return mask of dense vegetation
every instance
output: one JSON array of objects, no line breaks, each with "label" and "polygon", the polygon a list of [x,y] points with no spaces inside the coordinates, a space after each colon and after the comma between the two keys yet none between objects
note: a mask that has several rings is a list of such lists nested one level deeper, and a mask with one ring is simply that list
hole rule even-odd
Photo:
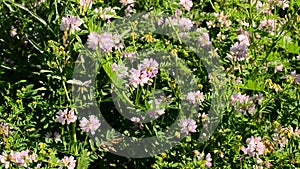
[{"label": "dense vegetation", "polygon": [[69,169],[102,168],[226,168],[300,168],[300,46],[300,1],[294,0],[215,0],[119,0],[106,1],[102,0],[1,0],[0,4],[0,58],[0,168],[65,168]]}]

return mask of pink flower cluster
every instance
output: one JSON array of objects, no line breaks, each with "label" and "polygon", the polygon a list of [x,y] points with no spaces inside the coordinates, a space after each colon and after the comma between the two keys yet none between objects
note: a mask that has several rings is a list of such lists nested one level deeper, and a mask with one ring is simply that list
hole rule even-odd
[{"label": "pink flower cluster", "polygon": [[208,31],[203,29],[201,30],[202,29],[197,30],[200,31],[201,34],[200,35],[198,39],[198,41],[201,47],[204,47],[202,48],[208,47],[212,45],[212,41],[211,43],[210,38]]},{"label": "pink flower cluster", "polygon": [[277,0],[279,1],[274,1],[272,2],[277,2],[276,5],[280,7],[284,10],[289,7],[289,1],[287,0]]},{"label": "pink flower cluster", "polygon": [[9,154],[7,152],[3,151],[1,156],[0,154],[0,162],[5,165],[3,166],[7,169],[8,168],[10,168],[10,164],[13,164],[17,166],[18,167],[26,167],[28,166],[28,162],[31,163],[34,161],[35,163],[36,161],[36,157],[35,153],[33,153],[30,155],[29,156],[29,151],[28,149],[20,152],[14,152],[11,150]]},{"label": "pink flower cluster", "polygon": [[3,132],[5,136],[8,137],[9,134],[13,128],[11,127],[9,127],[7,123],[2,123],[1,121],[0,126],[0,131],[2,134]]},{"label": "pink flower cluster", "polygon": [[203,92],[197,91],[195,92],[189,92],[186,97],[187,100],[191,103],[195,105],[198,104],[200,105],[204,100],[204,96]]},{"label": "pink flower cluster", "polygon": [[100,8],[96,8],[94,11],[95,14],[99,16],[102,20],[104,20],[108,22],[110,22],[110,19],[115,17],[117,15],[115,10],[113,8],[109,7],[104,7],[106,8],[101,7]]},{"label": "pink flower cluster", "polygon": [[118,65],[117,63],[113,63],[111,67],[112,70],[116,73],[117,77],[122,79],[126,77],[128,74],[128,69],[124,64],[120,64]]},{"label": "pink flower cluster", "polygon": [[75,122],[77,120],[77,116],[75,115],[74,110],[69,110],[69,112],[67,107],[64,111],[60,110],[59,111],[56,116],[56,122],[58,122],[62,124],[63,126],[65,123],[69,124]]},{"label": "pink flower cluster", "polygon": [[284,148],[287,143],[288,143],[288,138],[284,135],[285,134],[278,131],[276,131],[273,135],[273,137],[272,137],[275,142],[281,147],[279,148]]},{"label": "pink flower cluster", "polygon": [[130,5],[134,4],[135,0],[120,0],[120,3],[124,6]]},{"label": "pink flower cluster", "polygon": [[17,29],[12,26],[10,31],[10,35],[11,37],[15,37],[17,34]]},{"label": "pink flower cluster", "polygon": [[232,23],[232,21],[227,19],[228,15],[224,14],[224,12],[222,11],[219,13],[214,13],[215,19],[216,17],[216,22],[210,21],[207,22],[208,28],[213,27],[217,27],[215,26],[226,28],[226,29],[229,28],[229,27]]},{"label": "pink flower cluster", "polygon": [[180,3],[179,4],[183,7],[184,7],[185,10],[190,11],[191,7],[192,9],[193,4],[192,0],[180,0]]},{"label": "pink flower cluster", "polygon": [[125,9],[124,12],[125,16],[129,16],[131,12],[132,13],[133,12],[132,8],[134,7],[135,0],[120,0],[120,3],[122,3],[122,6],[126,8]]},{"label": "pink flower cluster", "polygon": [[262,3],[261,1],[257,1],[256,6],[256,10],[260,12],[264,12],[263,13],[268,15],[272,14],[271,9],[272,11],[272,6],[271,8],[270,4],[266,3]]},{"label": "pink flower cluster", "polygon": [[[291,72],[291,76],[294,80],[293,83],[296,84],[300,82],[300,75],[296,73],[296,70],[295,70]],[[299,57],[300,58],[300,54]],[[299,60],[300,60],[300,59],[299,59]]]},{"label": "pink flower cluster", "polygon": [[235,43],[231,46],[230,51],[227,55],[227,59],[228,58],[234,61],[242,61],[246,59],[248,52],[248,48],[246,44],[242,42],[237,42]]},{"label": "pink flower cluster", "polygon": [[57,142],[61,141],[61,135],[57,132],[52,133],[51,131],[49,132],[47,132],[45,136],[45,137],[51,141],[55,140],[53,141]]},{"label": "pink flower cluster", "polygon": [[195,133],[196,131],[197,125],[195,120],[188,118],[187,119],[181,120],[179,121],[178,125],[181,129],[180,128],[181,133],[185,135],[189,135],[189,133]]},{"label": "pink flower cluster", "polygon": [[[165,24],[170,27],[177,27],[181,30],[184,31],[188,31],[192,28],[194,23],[188,18],[180,18],[170,17],[165,19]],[[162,20],[161,22],[163,22]]]},{"label": "pink flower cluster", "polygon": [[[64,168],[65,167],[68,169],[74,169],[76,166],[76,161],[73,156],[67,157],[68,156],[64,156],[64,158],[59,161],[63,164]],[[57,169],[63,169],[63,167],[62,166]]]},{"label": "pink flower cluster", "polygon": [[234,107],[234,109],[238,112],[244,113],[249,112],[247,113],[252,114],[254,113],[256,109],[255,102],[258,102],[259,105],[261,105],[263,97],[261,93],[260,94],[256,94],[251,97],[245,94],[237,93],[238,94],[233,94],[230,99],[230,105]]},{"label": "pink flower cluster", "polygon": [[211,161],[212,161],[211,155],[209,152],[206,156],[205,160],[205,164],[204,165],[208,167],[211,167],[212,165]]},{"label": "pink flower cluster", "polygon": [[130,120],[134,123],[134,127],[132,128],[137,129],[138,129],[142,130],[144,127],[143,123],[140,122],[140,118],[138,117],[132,117]]},{"label": "pink flower cluster", "polygon": [[123,48],[123,46],[120,39],[119,35],[115,34],[107,33],[98,34],[94,32],[93,32],[89,35],[88,36],[87,44],[88,48],[89,48],[93,50],[97,50],[98,48],[104,51],[105,52],[110,52],[114,49],[119,49]]},{"label": "pink flower cluster", "polygon": [[265,3],[261,2],[262,1],[257,1],[256,5],[256,9],[259,11],[261,11],[265,14],[269,14],[268,15],[272,14],[272,9],[273,9],[277,6],[282,8],[284,10],[289,7],[289,1],[287,0],[275,0],[277,1],[271,0],[269,0]]},{"label": "pink flower cluster", "polygon": [[79,126],[81,127],[82,131],[87,133],[90,132],[91,132],[92,136],[93,134],[94,136],[96,129],[97,131],[100,126],[101,125],[98,119],[98,118],[93,115],[90,115],[89,118],[89,120],[86,118],[84,116],[80,122]]},{"label": "pink flower cluster", "polygon": [[281,64],[282,65],[275,66],[274,70],[274,74],[275,73],[283,71],[284,66]]},{"label": "pink flower cluster", "polygon": [[150,59],[146,58],[147,59],[142,60],[140,66],[139,64],[138,69],[136,69],[132,68],[130,71],[130,83],[135,89],[139,85],[143,86],[145,84],[151,85],[153,81],[153,78],[157,75],[158,71],[158,67],[159,65],[157,61],[151,58]]},{"label": "pink flower cluster", "polygon": [[153,100],[149,100],[148,102],[150,106],[150,110],[147,111],[148,115],[149,113],[150,118],[154,118],[155,119],[164,114],[165,114],[165,107],[166,107],[168,103],[162,99],[151,99]]},{"label": "pink flower cluster", "polygon": [[231,46],[230,51],[227,55],[227,59],[228,58],[234,61],[240,61],[247,60],[248,50],[248,46],[250,45],[249,34],[246,30],[245,32],[242,28],[239,28],[238,33],[239,31],[239,35],[237,36],[237,40],[240,42],[236,42]]},{"label": "pink flower cluster", "polygon": [[241,28],[239,28],[238,31],[239,34],[237,38],[239,42],[243,43],[248,46],[250,45],[249,32],[246,31]]},{"label": "pink flower cluster", "polygon": [[272,33],[273,33],[275,25],[275,23],[274,19],[266,19],[266,18],[260,22],[259,28],[267,32]]},{"label": "pink flower cluster", "polygon": [[[212,165],[211,161],[212,161],[211,155],[209,152],[206,156],[205,155],[202,151],[202,153],[201,153],[197,150],[193,150],[193,152],[199,162],[199,160],[204,160],[204,166],[208,167],[212,167]],[[202,158],[205,156],[205,160]]]},{"label": "pink flower cluster", "polygon": [[294,131],[293,127],[289,126],[290,127],[284,127],[284,128],[280,126],[274,129],[273,140],[274,141],[281,147],[279,148],[284,148],[288,142],[289,140],[287,139],[293,136],[299,138],[300,138],[300,129],[296,128]]},{"label": "pink flower cluster", "polygon": [[84,8],[88,7],[88,9],[91,9],[92,7],[93,1],[91,0],[80,0],[80,6]]},{"label": "pink flower cluster", "polygon": [[262,155],[264,154],[265,146],[263,142],[262,141],[261,137],[257,137],[251,136],[251,138],[247,138],[246,143],[248,144],[247,147],[242,146],[242,150],[244,153],[245,154],[249,155],[251,157],[259,157],[257,156]]},{"label": "pink flower cluster", "polygon": [[79,18],[80,17],[69,15],[66,16],[61,19],[60,30],[65,31],[69,31],[69,30],[73,33],[75,32],[73,31],[80,30],[79,26],[84,22]]},{"label": "pink flower cluster", "polygon": [[126,59],[126,61],[128,61],[132,62],[136,61],[136,53],[134,52],[123,52],[121,56],[121,57]]}]

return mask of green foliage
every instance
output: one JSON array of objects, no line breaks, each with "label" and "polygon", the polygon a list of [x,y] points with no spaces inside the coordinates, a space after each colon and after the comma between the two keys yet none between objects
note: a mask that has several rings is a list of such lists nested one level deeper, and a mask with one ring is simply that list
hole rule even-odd
[{"label": "green foliage", "polygon": [[[300,122],[300,76],[299,17],[300,1],[295,0],[285,1],[272,1],[262,0],[262,6],[256,1],[192,0],[193,5],[190,11],[184,9],[179,0],[136,0],[133,6],[123,4],[118,0],[107,1],[101,0],[93,0],[92,8],[80,6],[80,0],[0,0],[0,151],[0,168],[25,168],[12,159],[4,158],[5,153],[11,154],[28,150],[29,155],[35,154],[35,159],[31,160],[27,157],[22,157],[30,168],[55,168],[62,167],[67,168],[62,159],[66,157],[74,157],[77,169],[100,168],[205,168],[212,164],[212,168],[300,168]],[[115,151],[116,147],[123,144],[124,139],[118,132],[125,136],[142,138],[158,136],[164,140],[168,140],[164,133],[176,120],[183,106],[191,107],[181,92],[189,90],[180,87],[182,83],[170,74],[176,65],[175,73],[184,79],[191,73],[194,80],[183,82],[197,86],[197,90],[204,93],[204,99],[196,110],[190,114],[196,117],[197,130],[186,137],[177,145],[157,155],[147,158],[137,159],[118,156],[110,152]],[[203,34],[208,33],[209,41],[215,49],[208,51],[213,59],[209,61],[198,57],[191,45],[184,44],[184,36],[174,24],[170,29],[164,24],[158,27],[151,27],[140,31],[141,18],[129,23],[122,23],[123,29],[113,24],[115,20],[141,12],[149,12],[150,16],[160,16],[165,14],[190,19],[195,29]],[[73,78],[74,69],[79,62],[89,62],[89,60],[81,60],[77,58],[86,52],[87,42],[92,32],[102,33],[116,29],[121,33],[123,48],[115,49],[107,53],[100,59],[94,86],[89,86],[90,79],[83,81]],[[61,124],[57,119],[58,114],[66,109],[73,110],[78,117],[79,110],[89,104],[78,107],[73,98],[74,92],[80,93],[83,99],[96,99],[103,116],[114,130],[102,131],[100,126],[98,138],[92,139],[89,132],[83,131],[81,125],[82,116],[70,124]],[[144,57],[160,57],[159,70],[151,84],[139,85],[135,88],[128,79],[121,81],[119,77],[120,73],[111,69],[114,64],[126,66],[130,75],[130,68],[135,68]],[[167,102],[163,106],[164,114],[149,123],[133,122],[116,109],[123,103],[127,103],[131,114],[145,115],[154,105],[148,101],[155,98],[153,91],[158,95],[163,95]],[[226,108],[220,112],[220,123],[207,141],[200,143],[198,139],[208,126],[207,122],[214,119],[206,115],[215,106],[212,97],[216,95],[226,99],[221,105]],[[67,15],[78,16],[82,21],[78,31],[61,31],[62,19]],[[252,136],[260,139],[265,148],[261,155],[253,156],[243,151],[242,147],[247,147]],[[234,44],[243,41],[241,35],[245,35],[250,44],[246,46],[246,54],[242,61],[231,59]],[[224,82],[217,77],[222,75],[208,70],[205,63],[214,68],[215,59],[219,60],[222,72],[226,74]],[[173,32],[172,37],[156,34],[152,31],[167,29]],[[136,62],[127,62],[125,58],[131,52],[135,53]],[[213,93],[213,89],[224,85],[227,89],[221,93]],[[117,93],[118,99],[115,103],[112,95],[113,88],[123,92]],[[83,76],[90,67],[83,67],[81,72]],[[176,131],[175,136],[179,137],[184,134]],[[91,57],[99,57],[100,53],[96,53]],[[94,112],[86,112],[86,118]],[[5,160],[9,161],[8,167],[4,165]],[[89,95],[92,89],[95,96]],[[201,36],[200,40],[205,40],[205,36]]]}]

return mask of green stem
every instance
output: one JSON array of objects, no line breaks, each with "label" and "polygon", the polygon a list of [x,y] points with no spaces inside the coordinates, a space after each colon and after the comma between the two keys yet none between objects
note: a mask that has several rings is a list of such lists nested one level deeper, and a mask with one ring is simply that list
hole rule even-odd
[{"label": "green stem", "polygon": [[217,11],[212,1],[211,0],[209,1],[211,5],[215,12],[218,12],[218,9]]},{"label": "green stem", "polygon": [[[64,127],[63,125],[61,128],[61,130],[62,140],[64,144],[65,141],[64,132],[65,134]],[[67,148],[65,143],[64,146],[65,151]]]},{"label": "green stem", "polygon": [[173,30],[176,34],[176,36],[180,44],[182,44],[181,40],[178,33],[178,29],[177,31],[174,26],[170,20],[170,18],[168,18],[169,22],[170,23],[172,24],[170,24]]},{"label": "green stem", "polygon": [[123,91],[122,94],[122,95],[125,100],[132,106],[134,107],[135,106],[130,100],[124,93]]},{"label": "green stem", "polygon": [[87,143],[88,135],[86,134],[85,140],[83,145],[83,149]]},{"label": "green stem", "polygon": [[152,133],[147,124],[144,125],[147,130],[148,130],[151,135],[152,135]]},{"label": "green stem", "polygon": [[140,90],[139,92],[139,87],[137,87],[136,91],[136,95],[135,104],[138,105],[139,105],[139,96]]},{"label": "green stem", "polygon": [[66,87],[65,81],[63,81],[63,85],[67,99],[70,103],[71,101],[71,100],[68,94],[68,91]]},{"label": "green stem", "polygon": [[77,141],[76,132],[76,123],[73,123],[72,126],[72,134],[75,145],[75,155],[79,154],[78,153]]}]

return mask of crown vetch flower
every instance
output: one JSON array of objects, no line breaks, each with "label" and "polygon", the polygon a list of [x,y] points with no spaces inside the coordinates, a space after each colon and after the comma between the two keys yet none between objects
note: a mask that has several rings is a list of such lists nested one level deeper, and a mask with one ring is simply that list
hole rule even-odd
[{"label": "crown vetch flower", "polygon": [[63,111],[61,110],[60,109],[57,115],[56,116],[56,121],[64,125],[65,123],[69,124],[75,122],[77,120],[77,116],[75,115],[74,110],[72,110],[68,111],[68,108]]},{"label": "crown vetch flower", "polygon": [[145,84],[151,85],[153,81],[153,78],[157,75],[158,71],[158,67],[159,65],[157,61],[151,58],[150,59],[146,58],[147,59],[142,60],[140,66],[139,64],[138,69],[131,68],[130,73],[130,84],[135,88],[137,88],[138,85],[142,86]]},{"label": "crown vetch flower", "polygon": [[248,154],[251,157],[258,157],[259,155],[263,155],[265,148],[265,146],[262,141],[261,137],[257,137],[251,136],[251,138],[247,138],[246,143],[248,144],[247,147],[242,146],[242,152],[243,150],[244,154]]},{"label": "crown vetch flower", "polygon": [[272,33],[273,33],[275,25],[275,23],[274,19],[266,19],[266,18],[260,22],[259,28],[267,32]]},{"label": "crown vetch flower", "polygon": [[166,17],[164,24],[170,27],[172,27],[173,26],[178,28],[178,29],[186,31],[190,30],[193,26],[193,22],[188,18],[182,18],[168,17],[167,19]]},{"label": "crown vetch flower", "polygon": [[133,117],[130,119],[134,124],[134,129],[138,129],[142,130],[144,127],[143,123],[140,122],[140,118],[138,117]]},{"label": "crown vetch flower", "polygon": [[141,70],[132,68],[130,71],[130,84],[135,88],[137,88],[138,85],[141,85],[142,86],[149,81],[149,77],[147,77],[147,75],[145,71],[140,72],[142,71]]},{"label": "crown vetch flower", "polygon": [[98,48],[104,51],[105,52],[111,52],[113,48],[118,49],[123,48],[123,46],[120,39],[119,35],[115,34],[114,35],[110,33],[106,33],[98,34],[94,32],[93,32],[89,35],[88,36],[87,45],[89,49],[95,50]]},{"label": "crown vetch flower", "polygon": [[4,133],[7,138],[9,134],[10,132],[11,134],[13,127],[9,127],[7,123],[5,123],[1,122],[0,125],[0,131]]},{"label": "crown vetch flower", "polygon": [[15,37],[17,34],[17,29],[13,27],[12,27],[10,31],[10,35],[11,37]]},{"label": "crown vetch flower", "polygon": [[10,164],[10,159],[8,154],[4,151],[4,153],[3,151],[1,156],[0,154],[0,162],[3,163],[5,168],[8,169]]},{"label": "crown vetch flower", "polygon": [[120,2],[123,6],[132,5],[134,4],[135,0],[120,0]]},{"label": "crown vetch flower", "polygon": [[180,0],[180,3],[178,3],[186,9],[184,10],[190,11],[191,7],[192,9],[193,4],[192,0]]},{"label": "crown vetch flower", "polygon": [[279,66],[275,66],[274,71],[274,73],[276,73],[284,70],[282,69],[284,68],[283,65],[277,65]]},{"label": "crown vetch flower", "polygon": [[98,118],[93,115],[90,115],[89,118],[89,120],[86,118],[84,116],[80,122],[79,126],[81,127],[82,131],[87,133],[90,132],[91,132],[92,136],[93,134],[94,136],[96,129],[97,131],[100,126],[101,125],[98,119]]},{"label": "crown vetch flower", "polygon": [[[60,161],[63,165],[63,166],[68,168],[66,169],[74,169],[76,165],[76,161],[73,156],[67,157],[68,156],[63,156],[65,157],[61,160]],[[59,167],[59,169],[61,169],[64,167]]]},{"label": "crown vetch flower", "polygon": [[227,54],[227,58],[228,58],[234,61],[240,61],[245,60],[248,53],[248,48],[246,44],[242,42],[236,42],[235,44],[231,46],[229,54]]},{"label": "crown vetch flower", "polygon": [[150,110],[147,111],[147,113],[148,113],[150,117],[155,119],[164,114],[165,114],[165,108],[164,110],[165,104],[161,99],[151,99],[153,100],[149,100],[148,102],[150,106]]},{"label": "crown vetch flower", "polygon": [[201,32],[201,36],[200,34],[198,41],[199,42],[201,47],[208,47],[212,45],[212,42],[211,44],[210,38],[208,32]]},{"label": "crown vetch flower", "polygon": [[211,161],[212,161],[211,155],[209,152],[206,156],[205,163],[204,165],[208,167],[211,167],[212,165]]},{"label": "crown vetch flower", "polygon": [[12,150],[11,149],[9,154],[6,152],[2,152],[2,155],[0,155],[0,162],[4,164],[4,166],[6,169],[10,167],[10,164],[13,164],[17,166],[18,167],[28,167],[28,163],[31,163],[32,161],[37,162],[35,153],[33,153],[30,155],[29,156],[29,151],[28,149],[20,152],[15,152]]},{"label": "crown vetch flower", "polygon": [[101,7],[100,8],[96,8],[94,11],[94,13],[98,15],[102,20],[104,20],[108,22],[110,22],[110,19],[115,17],[117,15],[115,10],[113,8],[109,7],[104,7],[106,8]]},{"label": "crown vetch flower", "polygon": [[151,78],[155,77],[158,72],[158,65],[159,65],[157,61],[152,58],[149,59],[147,58],[143,60],[141,66],[140,64],[140,69],[143,71],[145,71],[148,77]]},{"label": "crown vetch flower", "polygon": [[57,142],[61,141],[61,136],[58,132],[54,132],[54,134],[50,131],[51,132],[47,132],[45,135],[46,138],[52,141],[53,139],[56,143]]},{"label": "crown vetch flower", "polygon": [[197,124],[196,126],[196,121],[192,119],[188,118],[187,119],[181,120],[179,121],[178,126],[182,129],[180,130],[182,134],[189,135],[189,133],[193,133],[196,132]]},{"label": "crown vetch flower", "polygon": [[65,31],[69,31],[69,29],[72,33],[77,30],[80,30],[79,26],[84,22],[79,18],[80,17],[69,15],[66,16],[61,19],[60,30]]},{"label": "crown vetch flower", "polygon": [[197,91],[195,92],[189,92],[187,95],[187,99],[190,103],[195,104],[201,104],[204,100],[204,96],[203,92]]},{"label": "crown vetch flower", "polygon": [[116,73],[117,77],[122,79],[126,77],[128,74],[128,68],[123,64],[122,63],[118,65],[117,63],[113,63],[111,67],[112,71],[114,71]]},{"label": "crown vetch flower", "polygon": [[80,6],[84,7],[82,8],[88,7],[88,9],[91,9],[92,7],[93,1],[91,0],[80,0]]}]

